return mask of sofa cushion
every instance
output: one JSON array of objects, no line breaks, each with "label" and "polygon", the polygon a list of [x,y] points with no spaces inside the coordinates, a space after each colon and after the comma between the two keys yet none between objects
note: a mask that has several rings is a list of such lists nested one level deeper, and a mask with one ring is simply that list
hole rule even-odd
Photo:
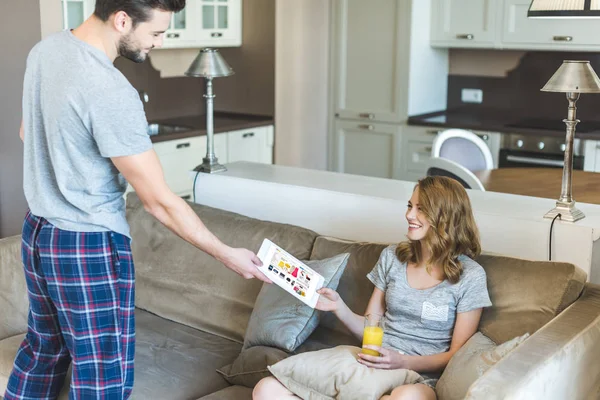
[{"label": "sofa cushion", "polygon": [[[225,267],[219,262],[178,237],[145,211],[136,193],[130,193],[127,202],[127,216],[131,229],[133,254],[136,266],[136,305],[165,318],[237,341],[242,342],[254,303],[263,283],[258,280],[246,280]],[[229,212],[191,203],[189,204],[211,231],[225,243],[233,247],[242,247],[257,252],[264,238],[268,238],[299,259],[305,259],[309,257],[316,233],[300,227],[258,220]]]},{"label": "sofa cushion", "polygon": [[216,368],[229,364],[236,358],[242,348],[239,343],[183,325],[166,320],[150,313],[137,309],[136,314],[136,340],[135,385],[132,399],[195,399],[229,386],[227,382],[216,372]]},{"label": "sofa cushion", "polygon": [[478,331],[454,354],[440,378],[436,386],[436,393],[439,400],[460,400],[464,399],[471,385],[488,370],[530,336],[527,334],[512,339],[500,345],[496,345],[493,341]]},{"label": "sofa cushion", "polygon": [[[244,350],[254,346],[267,346],[276,347],[289,352],[296,350],[316,328],[319,322],[319,312],[300,301],[278,286],[273,284],[264,284],[257,299],[249,322],[244,341]],[[324,286],[336,290],[341,276],[346,266],[349,254],[345,253],[323,260],[307,260],[306,265],[324,277]]]},{"label": "sofa cushion", "polygon": [[[222,367],[218,371],[229,383],[253,388],[257,384],[260,379],[272,375],[268,370],[268,366],[272,365],[290,356],[291,354],[276,348],[263,346],[255,346],[241,352],[241,353],[232,364]],[[361,347],[360,341],[353,336],[344,334],[322,326],[319,326],[302,344],[293,354],[298,354],[326,349],[340,345],[351,345]]]},{"label": "sofa cushion", "polygon": [[252,400],[252,389],[247,387],[239,386],[231,386],[226,388],[198,399],[196,400]]},{"label": "sofa cushion", "polygon": [[0,239],[0,309],[2,310],[0,320],[0,340],[27,331],[28,304],[29,305],[27,294],[23,265],[21,259],[21,235]]},{"label": "sofa cushion", "polygon": [[[498,344],[528,333],[532,334],[552,319],[577,299],[582,292],[586,279],[586,273],[572,264],[557,262],[533,261],[488,254],[483,254],[476,260],[486,271],[488,287],[493,306],[483,310],[480,326],[480,331]],[[388,245],[382,244],[351,242],[328,237],[317,237],[310,259],[326,258],[344,252],[351,254],[346,270],[341,279],[338,291],[344,300],[354,312],[360,314],[364,313],[374,286],[366,279],[366,275],[376,263],[380,253]],[[321,324],[339,331],[346,331],[345,327],[331,313],[323,317]]]},{"label": "sofa cushion", "polygon": [[[316,240],[310,258],[311,260],[328,258],[341,253],[351,253],[345,270],[338,286],[338,292],[351,310],[360,315],[364,314],[369,300],[374,289],[373,285],[366,277],[376,264],[382,251],[390,244],[381,244],[347,241],[329,237],[320,236]],[[333,313],[325,313],[321,320],[320,325],[346,335],[352,335],[347,329],[337,318]]]},{"label": "sofa cushion", "polygon": [[262,346],[255,346],[241,352],[234,362],[217,370],[228,382],[234,385],[240,385],[252,388],[262,379],[271,375],[267,367],[276,363],[288,357],[288,353],[277,348]]},{"label": "sofa cushion", "polygon": [[[13,364],[19,347],[24,338],[24,334],[20,334],[0,341],[0,399],[2,399],[1,395],[4,394],[8,383],[8,379],[12,371]],[[70,375],[70,371],[65,380],[65,385],[62,389],[57,400],[67,400],[68,398]]]},{"label": "sofa cushion", "polygon": [[[157,398],[179,400],[194,399],[230,386],[214,369],[231,363],[239,353],[242,347],[239,343],[167,320],[136,308],[136,331],[135,384],[131,400],[143,400]],[[0,394],[4,392],[16,353],[23,338],[22,334],[0,341]],[[62,390],[60,400],[66,400],[68,396],[68,379],[67,384]]]},{"label": "sofa cushion", "polygon": [[477,260],[486,270],[489,294],[494,306],[484,309],[480,325],[480,331],[496,343],[503,343],[513,338],[528,333],[532,334],[551,320],[579,297],[584,287],[586,280],[586,273],[572,264],[558,262],[532,261],[494,255],[481,255]]},{"label": "sofa cushion", "polygon": [[300,398],[315,400],[331,400],[335,399],[354,400],[378,400],[383,395],[390,392],[396,387],[405,384],[424,382],[423,378],[416,372],[406,369],[390,369],[390,370],[371,368],[357,362],[357,354],[362,351],[360,347],[346,346],[339,346],[334,348],[305,353],[287,358],[268,368],[270,372],[285,386]]}]

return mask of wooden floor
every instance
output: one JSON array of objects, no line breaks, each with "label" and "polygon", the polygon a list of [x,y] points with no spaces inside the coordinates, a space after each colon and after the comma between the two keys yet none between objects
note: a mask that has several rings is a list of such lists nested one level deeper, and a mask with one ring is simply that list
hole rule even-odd
[{"label": "wooden floor", "polygon": [[[558,199],[561,193],[562,177],[562,169],[556,168],[503,168],[499,169],[480,171],[474,173],[482,182],[486,190],[490,191],[554,199]],[[575,201],[585,203],[600,204],[600,173],[580,171],[573,171],[572,184],[572,194]]]}]

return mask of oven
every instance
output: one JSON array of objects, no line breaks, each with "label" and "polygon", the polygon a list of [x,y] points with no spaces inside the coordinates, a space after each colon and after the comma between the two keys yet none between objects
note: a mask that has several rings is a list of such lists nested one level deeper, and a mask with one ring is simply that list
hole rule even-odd
[{"label": "oven", "polygon": [[[566,146],[563,138],[553,136],[549,137],[530,135],[506,134],[503,135],[498,164],[499,168],[563,168],[564,162],[564,153]],[[575,138],[573,150],[573,169],[578,170],[583,170],[584,164],[583,141]]]}]

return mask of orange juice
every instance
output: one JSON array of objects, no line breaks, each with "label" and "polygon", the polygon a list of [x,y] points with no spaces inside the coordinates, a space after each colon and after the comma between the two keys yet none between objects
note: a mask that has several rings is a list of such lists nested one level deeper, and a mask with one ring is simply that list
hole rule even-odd
[{"label": "orange juice", "polygon": [[[383,334],[383,328],[378,326],[367,326],[364,328],[363,339],[363,346],[368,345],[382,346]],[[374,356],[380,356],[379,352],[372,350],[363,348],[362,353]]]}]

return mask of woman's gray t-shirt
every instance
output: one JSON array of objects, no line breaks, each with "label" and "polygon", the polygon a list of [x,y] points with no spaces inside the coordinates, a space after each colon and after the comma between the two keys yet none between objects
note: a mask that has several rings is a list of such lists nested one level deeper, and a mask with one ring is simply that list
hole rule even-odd
[{"label": "woman's gray t-shirt", "polygon": [[466,256],[459,256],[463,269],[459,282],[453,284],[446,280],[433,287],[426,289],[415,289],[408,284],[406,263],[400,262],[395,254],[397,246],[393,245],[383,250],[376,265],[367,277],[377,288],[385,292],[386,305],[383,347],[400,351],[408,355],[431,355],[448,351],[450,346],[457,313],[461,313],[492,305],[488,294],[485,271],[479,264]]}]

